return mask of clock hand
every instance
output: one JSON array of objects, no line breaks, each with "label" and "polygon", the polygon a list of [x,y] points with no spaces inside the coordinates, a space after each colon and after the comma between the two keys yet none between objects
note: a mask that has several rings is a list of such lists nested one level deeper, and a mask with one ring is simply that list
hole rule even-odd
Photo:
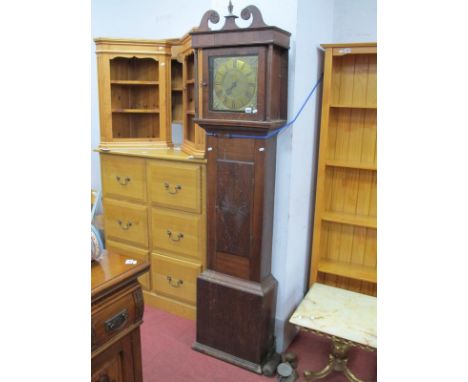
[{"label": "clock hand", "polygon": [[226,91],[227,96],[228,95],[231,95],[233,88],[237,85],[237,81],[234,81],[231,85]]}]

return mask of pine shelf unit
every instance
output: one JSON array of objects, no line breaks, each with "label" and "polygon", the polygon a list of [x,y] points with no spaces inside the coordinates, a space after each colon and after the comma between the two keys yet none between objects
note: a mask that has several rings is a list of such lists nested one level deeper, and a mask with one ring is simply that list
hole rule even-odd
[{"label": "pine shelf unit", "polygon": [[353,44],[327,44],[322,46],[325,50],[324,76],[319,154],[317,173],[317,184],[309,285],[317,281],[329,285],[371,295],[377,295],[377,105],[377,45],[373,43]]},{"label": "pine shelf unit", "polygon": [[156,148],[172,147],[170,119],[170,98],[169,69],[172,44],[174,40],[147,40],[95,38],[98,67],[98,83],[100,103],[100,129],[101,133],[100,148],[133,148],[137,147]]},{"label": "pine shelf unit", "polygon": [[191,155],[196,158],[205,158],[205,132],[194,121],[195,115],[199,106],[197,102],[201,103],[201,97],[197,97],[198,88],[195,82],[196,75],[195,71],[202,67],[195,62],[201,62],[201,57],[196,57],[195,53],[191,45],[191,36],[186,33],[177,43],[173,44],[172,53],[171,73],[172,95],[172,121],[181,123],[183,127],[183,141],[181,149],[186,153]]}]

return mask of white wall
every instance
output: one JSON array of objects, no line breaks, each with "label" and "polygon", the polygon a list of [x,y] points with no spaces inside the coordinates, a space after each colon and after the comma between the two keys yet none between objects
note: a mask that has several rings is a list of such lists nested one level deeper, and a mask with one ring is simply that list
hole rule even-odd
[{"label": "white wall", "polygon": [[[277,348],[280,352],[288,346],[297,332],[287,321],[308,288],[309,267],[315,193],[316,158],[318,149],[321,93],[321,88],[309,101],[293,128],[279,137],[278,143],[273,246],[273,259],[272,272],[279,282],[276,319]],[[318,48],[322,43],[376,41],[376,0],[312,0],[297,0],[297,13],[295,26],[289,30],[293,33],[290,60],[294,65],[289,71],[290,90],[289,105],[289,120],[294,115],[322,72],[323,62],[323,54]]]},{"label": "white wall", "polygon": [[377,0],[334,0],[334,11],[333,24],[334,28],[333,35],[333,42],[373,42],[377,41]]},{"label": "white wall", "polygon": [[[272,272],[279,284],[276,319],[277,350],[282,351],[288,346],[295,334],[294,328],[287,324],[289,316],[303,297],[308,285],[308,272],[310,257],[310,242],[315,182],[316,154],[320,113],[320,101],[321,89],[318,90],[292,128],[278,135]],[[234,0],[234,13],[239,14],[244,7],[251,4],[256,5],[261,11],[265,22],[291,32],[291,46],[289,54],[288,120],[293,118],[322,71],[322,53],[317,49],[321,43],[363,41],[375,41],[376,31],[376,0],[290,0]],[[128,0],[111,1],[92,0],[92,37],[112,37],[157,38],[179,37],[198,24],[204,12],[209,9],[216,9],[222,16],[227,14],[227,0],[189,0],[157,1],[142,0],[135,2]],[[92,148],[99,144],[97,81],[94,48],[92,43]],[[98,160],[98,155],[94,153],[92,164],[92,187],[100,188]]]},{"label": "white wall", "polygon": [[[284,143],[285,139],[289,139],[286,148],[291,151],[287,154],[278,149],[277,180],[276,190],[273,258],[273,273],[279,282],[276,330],[278,349],[283,350],[290,342],[295,334],[294,328],[286,323],[291,314],[303,297],[308,283],[308,271],[310,255],[311,209],[313,197],[312,193],[315,176],[315,157],[318,126],[319,124],[321,87],[310,99],[302,113],[288,133],[288,137],[282,137],[277,144]],[[289,109],[290,119],[298,111],[322,72],[323,53],[318,48],[320,43],[332,41],[332,32],[333,2],[326,0],[298,0],[297,21],[295,30],[294,69],[290,71],[289,79],[293,82],[293,89],[289,97],[293,99],[293,106]]]}]

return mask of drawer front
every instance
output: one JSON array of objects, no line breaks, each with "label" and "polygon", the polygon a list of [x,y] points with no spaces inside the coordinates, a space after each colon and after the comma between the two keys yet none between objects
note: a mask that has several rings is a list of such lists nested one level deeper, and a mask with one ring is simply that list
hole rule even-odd
[{"label": "drawer front", "polygon": [[[135,260],[136,260],[140,263],[149,263],[150,261],[148,250],[138,248],[111,240],[106,240],[106,249],[110,252],[114,252]],[[151,289],[149,272],[147,272],[139,277],[138,280],[142,286],[143,290],[149,290]]]},{"label": "drawer front", "polygon": [[199,258],[201,252],[200,248],[201,238],[200,226],[201,216],[192,214],[157,208],[152,208],[152,229],[153,247],[160,251],[166,251],[187,256],[194,258]]},{"label": "drawer front", "polygon": [[148,176],[150,200],[155,205],[199,213],[201,212],[201,166],[199,165],[160,161],[148,161]]},{"label": "drawer front", "polygon": [[134,284],[126,288],[119,293],[110,296],[92,307],[92,349],[96,349],[106,343],[132,325],[141,321],[144,307],[141,287],[136,282]]},{"label": "drawer front", "polygon": [[103,203],[104,207],[105,232],[107,238],[128,242],[148,249],[147,207],[119,201],[104,199]]},{"label": "drawer front", "polygon": [[196,304],[196,279],[202,269],[201,265],[183,261],[162,255],[153,253],[151,256],[152,263],[151,268],[153,284],[153,290],[157,293],[193,304]]},{"label": "drawer front", "polygon": [[135,158],[106,155],[101,155],[101,159],[103,190],[104,196],[124,197],[141,201],[146,201],[146,188],[145,183],[146,179],[145,170],[145,160],[140,158]]}]

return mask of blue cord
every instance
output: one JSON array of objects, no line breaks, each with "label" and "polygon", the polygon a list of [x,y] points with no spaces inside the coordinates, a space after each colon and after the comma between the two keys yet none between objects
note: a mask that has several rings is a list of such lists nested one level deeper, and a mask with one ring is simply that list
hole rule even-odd
[{"label": "blue cord", "polygon": [[[231,138],[266,139],[278,134],[282,131],[294,124],[297,119],[302,112],[311,97],[321,82],[323,78],[323,72],[306,98],[299,110],[291,121],[277,129],[263,136],[256,136],[236,134],[226,134],[224,137]],[[211,136],[217,136],[217,133],[206,132],[206,135]]]}]

